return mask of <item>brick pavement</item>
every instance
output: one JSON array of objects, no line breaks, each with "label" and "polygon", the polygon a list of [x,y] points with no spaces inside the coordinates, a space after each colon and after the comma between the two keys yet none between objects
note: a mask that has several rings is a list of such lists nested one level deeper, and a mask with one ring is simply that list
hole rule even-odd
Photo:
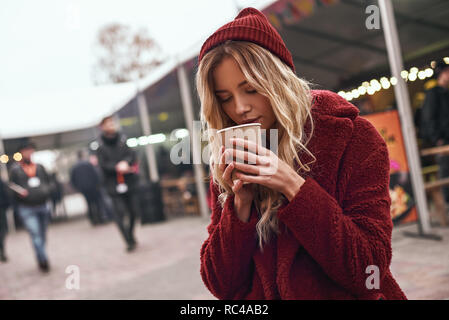
[{"label": "brick pavement", "polygon": [[[48,274],[41,274],[37,268],[28,234],[20,231],[7,237],[7,250],[10,260],[7,264],[0,264],[0,299],[215,299],[204,286],[199,273],[199,254],[200,246],[207,236],[206,226],[209,222],[198,218],[177,218],[161,223],[137,227],[136,234],[140,245],[134,253],[126,253],[124,244],[115,226],[111,224],[93,227],[84,219],[50,225],[48,236],[48,250],[53,270]],[[449,299],[449,228],[435,228],[435,232],[444,236],[443,242],[403,237],[403,230],[416,230],[416,225],[397,228],[393,234],[393,260],[391,269],[398,282],[410,299]],[[68,265],[77,265],[80,269],[80,290],[69,290],[64,286],[68,275],[65,271]]]}]

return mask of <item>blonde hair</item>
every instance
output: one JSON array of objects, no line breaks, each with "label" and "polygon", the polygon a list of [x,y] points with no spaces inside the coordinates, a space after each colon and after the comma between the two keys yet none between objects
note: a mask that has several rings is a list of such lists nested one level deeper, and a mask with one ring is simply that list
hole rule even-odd
[{"label": "blonde hair", "polygon": [[[297,172],[303,170],[307,172],[311,170],[308,165],[317,160],[306,147],[312,136],[314,126],[311,113],[312,99],[308,82],[297,77],[293,71],[276,56],[267,50],[251,42],[237,41],[229,41],[211,50],[201,60],[196,78],[196,84],[201,104],[201,119],[205,136],[208,140],[211,153],[210,165],[213,181],[218,184],[220,192],[218,199],[222,207],[228,196],[233,194],[232,190],[224,181],[218,169],[221,142],[215,135],[216,130],[236,125],[223,110],[215,94],[213,76],[213,71],[225,57],[232,57],[236,61],[249,84],[259,93],[268,98],[277,120],[275,125],[278,130],[278,151],[277,156],[293,168],[298,167]],[[253,186],[255,192],[254,203],[260,214],[260,218],[256,227],[258,235],[260,248],[263,249],[263,244],[268,243],[274,233],[279,233],[278,222],[276,212],[283,203],[283,195],[277,191],[257,184]],[[305,152],[312,157],[313,161],[303,164],[298,155]],[[308,138],[304,130],[304,126],[309,118],[311,125],[311,131]]]}]

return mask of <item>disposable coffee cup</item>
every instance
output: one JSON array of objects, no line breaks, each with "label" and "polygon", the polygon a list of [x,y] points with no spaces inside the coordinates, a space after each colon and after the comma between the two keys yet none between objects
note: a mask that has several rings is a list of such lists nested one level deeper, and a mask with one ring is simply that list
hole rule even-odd
[{"label": "disposable coffee cup", "polygon": [[[247,124],[239,125],[222,129],[217,131],[218,136],[221,140],[221,145],[225,147],[225,149],[233,149],[235,148],[230,140],[230,139],[234,138],[238,138],[250,141],[258,145],[262,146],[261,125],[260,123],[251,123]],[[236,178],[236,170],[234,168],[231,178],[233,182]],[[250,162],[248,164],[256,164]],[[248,182],[244,182],[244,184],[248,184]],[[252,151],[246,150],[250,153]]]}]

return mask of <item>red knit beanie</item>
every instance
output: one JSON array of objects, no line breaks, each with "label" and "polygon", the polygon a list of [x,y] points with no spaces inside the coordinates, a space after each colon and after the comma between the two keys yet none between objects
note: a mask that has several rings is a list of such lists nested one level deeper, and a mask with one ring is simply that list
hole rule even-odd
[{"label": "red knit beanie", "polygon": [[201,49],[199,57],[199,63],[207,52],[228,40],[246,41],[254,43],[263,47],[278,57],[294,71],[295,69],[291,54],[285,45],[281,37],[274,27],[270,23],[263,13],[253,8],[244,8],[237,16],[234,20],[224,25],[215,32],[206,40]]}]

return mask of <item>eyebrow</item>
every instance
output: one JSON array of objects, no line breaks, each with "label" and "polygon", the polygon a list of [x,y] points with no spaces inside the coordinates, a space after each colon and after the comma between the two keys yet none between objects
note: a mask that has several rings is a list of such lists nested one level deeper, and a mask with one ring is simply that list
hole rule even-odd
[{"label": "eyebrow", "polygon": [[[246,80],[242,81],[242,82],[238,84],[238,87],[240,87],[248,83],[247,80]],[[228,92],[227,90],[215,90],[215,93],[223,93]]]}]

